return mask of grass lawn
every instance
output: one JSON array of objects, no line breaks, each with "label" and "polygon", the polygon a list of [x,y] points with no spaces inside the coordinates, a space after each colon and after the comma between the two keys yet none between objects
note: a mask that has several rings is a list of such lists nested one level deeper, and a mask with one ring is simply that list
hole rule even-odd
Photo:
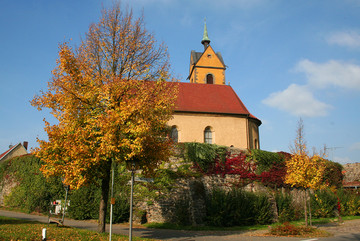
[{"label": "grass lawn", "polygon": [[[74,240],[105,240],[109,240],[109,236],[108,233],[99,233],[82,229],[78,229],[64,226],[58,228],[56,224],[47,224],[17,219],[5,217],[0,217],[0,240],[41,240],[42,236],[42,229],[46,227],[47,233],[47,241],[54,240],[58,241],[63,240],[69,241]],[[113,234],[111,239],[117,241],[128,240],[127,236]],[[140,238],[134,237],[133,240],[152,240],[150,239]]]}]

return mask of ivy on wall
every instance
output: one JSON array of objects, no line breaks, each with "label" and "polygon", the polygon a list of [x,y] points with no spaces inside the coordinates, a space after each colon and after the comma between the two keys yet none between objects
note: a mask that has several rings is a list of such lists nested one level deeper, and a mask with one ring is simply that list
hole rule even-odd
[{"label": "ivy on wall", "polygon": [[[289,185],[284,183],[286,172],[286,162],[290,160],[292,156],[291,154],[284,152],[279,152],[277,153],[256,149],[244,151],[235,154],[225,147],[212,144],[196,143],[184,143],[185,160],[193,164],[193,169],[205,175],[219,175],[223,176],[228,175],[237,175],[242,183],[248,183],[254,181],[260,182],[266,186],[274,187],[284,187]],[[323,179],[327,186],[340,187],[343,179],[342,168],[340,164],[325,160],[325,171]]]},{"label": "ivy on wall", "polygon": [[196,168],[202,172],[206,173],[211,169],[213,168],[214,164],[214,160],[217,160],[222,161],[226,158],[227,151],[225,146],[221,146],[210,144],[202,143],[190,142],[188,143],[184,143],[184,157],[186,161],[191,162],[193,163]]}]

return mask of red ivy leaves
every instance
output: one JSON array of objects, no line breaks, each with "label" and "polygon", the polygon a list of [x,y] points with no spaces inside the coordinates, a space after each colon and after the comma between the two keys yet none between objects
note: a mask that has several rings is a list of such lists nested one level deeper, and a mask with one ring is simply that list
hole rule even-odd
[{"label": "red ivy leaves", "polygon": [[244,153],[235,154],[230,155],[228,154],[224,161],[219,158],[216,158],[213,164],[206,173],[195,163],[194,168],[203,173],[207,175],[220,175],[223,177],[226,175],[236,175],[242,180],[253,181],[257,180],[261,182],[265,185],[278,186],[284,186],[284,179],[286,172],[284,163],[275,163],[269,171],[262,172],[261,174],[256,174],[257,164],[253,161],[247,159],[247,155]]},{"label": "red ivy leaves", "polygon": [[246,160],[246,155],[242,153],[241,153],[237,155],[231,155],[227,157],[226,158],[224,162],[218,159],[215,160],[215,164],[213,168],[209,170],[210,171],[206,174],[219,174],[223,176],[227,174],[238,175],[242,179],[248,179],[253,180],[257,179],[257,177],[255,173],[256,168],[256,164],[252,162]]},{"label": "red ivy leaves", "polygon": [[261,181],[264,185],[271,186],[277,186],[277,187],[285,185],[284,184],[284,180],[286,173],[286,168],[285,163],[275,163],[269,171],[265,171],[260,174]]}]

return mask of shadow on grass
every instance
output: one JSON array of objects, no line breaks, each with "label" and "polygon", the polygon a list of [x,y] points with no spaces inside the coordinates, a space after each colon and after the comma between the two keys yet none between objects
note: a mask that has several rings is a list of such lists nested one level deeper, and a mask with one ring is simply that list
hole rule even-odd
[{"label": "shadow on grass", "polygon": [[25,224],[38,223],[40,222],[36,222],[28,220],[12,218],[6,217],[1,217],[0,215],[0,225],[3,224],[3,225],[6,224]]}]

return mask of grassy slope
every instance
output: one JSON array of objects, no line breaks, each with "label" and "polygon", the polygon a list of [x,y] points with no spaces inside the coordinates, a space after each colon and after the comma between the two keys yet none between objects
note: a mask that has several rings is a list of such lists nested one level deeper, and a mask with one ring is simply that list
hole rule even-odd
[{"label": "grassy slope", "polygon": [[[60,241],[84,240],[103,241],[109,240],[109,237],[107,233],[99,233],[82,229],[78,229],[64,226],[65,227],[58,227],[54,224],[47,224],[17,219],[5,217],[0,217],[0,240],[41,240],[42,236],[42,229],[46,227],[47,233],[47,240],[49,241],[53,240]],[[122,241],[128,240],[127,236],[112,234],[112,240]],[[134,240],[150,240],[152,239],[138,238],[134,237]]]}]

